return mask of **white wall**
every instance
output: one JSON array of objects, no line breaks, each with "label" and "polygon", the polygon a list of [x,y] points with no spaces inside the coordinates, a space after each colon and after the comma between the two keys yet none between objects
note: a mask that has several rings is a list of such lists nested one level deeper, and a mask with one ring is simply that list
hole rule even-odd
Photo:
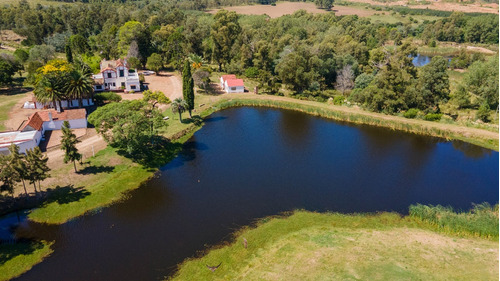
[{"label": "white wall", "polygon": [[[228,93],[243,93],[244,91],[244,86],[234,87],[230,87],[227,85],[227,81],[226,81],[224,86],[224,90]],[[235,89],[232,89],[233,88]]]},{"label": "white wall", "polygon": [[[72,129],[83,128],[87,128],[87,119],[77,119],[73,120],[68,120],[70,124],[70,128]],[[50,128],[49,126],[50,122],[44,122],[43,125],[43,129],[46,130],[60,130],[64,121],[65,120],[60,120],[58,121],[54,121],[55,128]]]},{"label": "white wall", "polygon": [[[37,146],[38,146],[41,140],[42,135],[42,131],[37,131],[33,139],[24,142],[18,143],[15,144],[20,147],[19,148],[19,152],[27,154],[26,153],[28,149],[33,149]],[[0,154],[9,155],[8,147],[9,146],[0,148]]]}]

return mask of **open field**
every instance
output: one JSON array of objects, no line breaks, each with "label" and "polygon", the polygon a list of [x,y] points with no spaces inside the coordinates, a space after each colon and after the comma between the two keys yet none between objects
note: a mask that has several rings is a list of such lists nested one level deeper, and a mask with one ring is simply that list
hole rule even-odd
[{"label": "open field", "polygon": [[[441,0],[439,1],[432,1],[428,4],[409,5],[410,8],[419,9],[426,9],[446,11],[458,11],[466,13],[488,13],[499,14],[499,5],[495,3],[482,4],[480,3],[470,3],[466,4],[460,3],[448,2]],[[347,2],[358,3],[364,3],[376,6],[408,6],[409,1],[405,0],[389,1],[384,2],[380,1],[372,0],[347,0]]]},{"label": "open field", "polygon": [[[18,128],[16,127],[10,126],[11,122],[10,117],[9,119],[10,113],[15,107],[16,109],[18,104],[27,98],[27,94],[22,91],[13,91],[5,89],[0,90],[0,131],[9,130],[14,130]],[[21,124],[20,122],[17,126]]]},{"label": "open field", "polygon": [[[243,6],[225,7],[224,9],[237,12],[238,14],[251,15],[267,15],[272,18],[276,18],[285,15],[291,14],[298,10],[306,10],[307,12],[316,14],[330,12],[323,9],[318,9],[314,3],[310,2],[278,2],[276,6],[266,5],[255,5]],[[331,9],[336,15],[349,15],[368,16],[373,15],[376,11],[365,9],[361,7],[336,6]],[[217,9],[209,11],[209,13],[214,14],[219,10]]]},{"label": "open field", "polygon": [[[430,226],[409,217],[401,218],[398,214],[386,213],[374,215],[359,215],[323,214],[301,211],[297,211],[288,218],[268,218],[261,220],[256,228],[245,228],[236,234],[232,244],[211,250],[203,258],[188,260],[182,264],[178,273],[172,280],[474,280],[498,280],[498,242],[480,238],[461,238],[437,233],[431,230]],[[214,273],[208,270],[206,266],[222,264]],[[248,240],[248,248],[243,247],[243,239]]]}]

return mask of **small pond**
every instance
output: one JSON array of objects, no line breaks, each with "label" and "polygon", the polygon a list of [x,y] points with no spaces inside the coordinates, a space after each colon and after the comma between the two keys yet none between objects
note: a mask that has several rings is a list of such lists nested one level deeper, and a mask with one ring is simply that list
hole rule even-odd
[{"label": "small pond", "polygon": [[473,203],[487,202],[498,203],[499,156],[497,152],[461,142],[447,142],[442,140],[367,126],[350,125],[291,111],[259,108],[234,108],[213,114],[203,129],[199,130],[185,145],[181,154],[171,162],[163,167],[157,176],[129,195],[128,199],[109,207],[58,226],[50,226],[27,222],[22,222],[15,232],[18,237],[55,240],[54,253],[17,280],[159,280],[175,271],[177,264],[207,247],[228,239],[235,230],[260,218],[299,208],[316,211],[359,212],[393,211],[406,213],[409,205],[417,203],[450,205],[456,208],[469,209]]},{"label": "small pond", "polygon": [[[427,65],[431,60],[432,58],[433,57],[420,54],[416,54],[418,55],[414,56],[412,62],[414,66],[419,67]],[[450,62],[452,58],[450,57],[445,57],[448,61],[449,62]]]}]

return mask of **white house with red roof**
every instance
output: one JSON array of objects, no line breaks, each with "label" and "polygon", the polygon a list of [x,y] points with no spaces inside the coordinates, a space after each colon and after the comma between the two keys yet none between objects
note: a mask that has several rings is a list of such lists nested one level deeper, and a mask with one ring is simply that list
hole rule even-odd
[{"label": "white house with red roof", "polygon": [[126,59],[120,59],[116,60],[102,60],[100,64],[100,73],[93,75],[94,83],[94,89],[96,92],[107,91],[118,91],[123,90],[127,92],[134,91],[140,91],[140,83],[138,74],[136,70],[130,68],[128,63]]},{"label": "white house with red roof", "polygon": [[221,83],[221,87],[223,88],[226,93],[243,93],[244,91],[244,83],[242,79],[237,79],[235,75],[231,74],[227,75],[222,75],[220,79]]},{"label": "white house with red roof", "polygon": [[87,128],[86,110],[82,108],[80,109],[72,109],[59,112],[55,110],[49,110],[39,111],[33,114],[25,121],[21,125],[17,131],[5,132],[0,133],[0,154],[9,154],[8,147],[13,143],[19,146],[21,153],[25,153],[27,149],[32,149],[39,144],[44,135],[45,131],[60,130],[64,121],[68,121],[71,129]]}]

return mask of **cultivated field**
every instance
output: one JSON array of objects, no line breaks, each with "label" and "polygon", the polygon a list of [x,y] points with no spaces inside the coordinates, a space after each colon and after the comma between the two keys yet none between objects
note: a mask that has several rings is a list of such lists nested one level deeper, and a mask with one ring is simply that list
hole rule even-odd
[{"label": "cultivated field", "polygon": [[[285,15],[291,14],[298,10],[306,10],[307,12],[316,14],[330,12],[323,9],[318,9],[314,3],[310,2],[281,2],[276,4],[276,6],[266,5],[257,5],[243,6],[225,7],[224,9],[237,12],[238,14],[251,15],[267,15],[272,18],[276,18]],[[337,15],[349,15],[368,16],[373,15],[376,11],[365,9],[361,7],[336,6],[331,9]],[[220,9],[210,10],[209,13],[214,14]]]},{"label": "cultivated field", "polygon": [[[446,11],[458,11],[467,13],[471,13],[475,12],[480,13],[490,13],[499,14],[499,5],[495,3],[482,4],[480,3],[471,3],[467,4],[459,3],[447,2],[440,0],[442,1],[432,1],[428,4],[409,5],[410,8],[419,9],[428,9]],[[382,6],[408,6],[409,1],[405,0],[401,0],[388,2],[384,2],[372,0],[349,0],[346,2],[362,3],[366,3],[371,5]]]}]

